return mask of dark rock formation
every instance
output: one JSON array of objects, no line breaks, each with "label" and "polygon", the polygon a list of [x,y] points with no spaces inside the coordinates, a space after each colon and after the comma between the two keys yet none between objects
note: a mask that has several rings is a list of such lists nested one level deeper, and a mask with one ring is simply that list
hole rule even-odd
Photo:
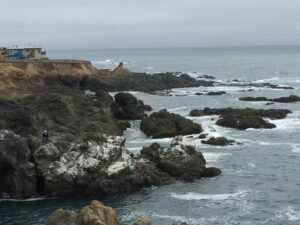
[{"label": "dark rock formation", "polygon": [[0,99],[0,129],[6,129],[11,130],[22,136],[26,136],[30,134],[41,139],[42,131],[47,130],[51,138],[56,135],[65,136],[67,140],[75,139],[79,136],[83,138],[94,132],[116,135],[124,133],[119,129],[118,122],[114,116],[112,110],[113,99],[106,93],[97,92],[96,96],[84,94],[80,91],[64,89],[54,89],[50,90],[45,88],[44,90],[39,90],[31,95],[11,101]]},{"label": "dark rock formation", "polygon": [[161,111],[153,113],[148,117],[143,118],[140,127],[143,132],[149,136],[151,136],[154,138],[158,138],[173,137],[177,135],[185,135],[198,133],[202,132],[202,130],[201,125],[197,124],[192,121],[181,116],[173,113],[170,113],[166,110],[161,110]]},{"label": "dark rock formation", "polygon": [[175,76],[171,73],[167,73],[153,74],[151,75],[143,73],[134,73],[129,76],[112,75],[108,71],[106,75],[98,76],[81,76],[83,77],[75,76],[36,76],[36,79],[41,81],[47,85],[60,85],[72,87],[78,87],[94,91],[101,90],[113,92],[120,91],[132,91],[153,92],[161,90],[165,90],[175,88],[191,87],[208,86],[213,86],[214,81],[197,80],[187,75]]},{"label": "dark rock formation", "polygon": [[230,140],[224,137],[212,137],[207,140],[202,140],[201,143],[206,144],[213,145],[217,145],[222,146],[231,145],[237,142],[233,141],[235,140]]},{"label": "dark rock formation", "polygon": [[209,108],[205,108],[202,110],[195,109],[190,112],[190,116],[194,116],[217,115],[221,115],[221,117],[216,123],[217,125],[239,129],[256,128],[272,128],[276,127],[274,124],[270,123],[262,118],[265,117],[272,119],[281,119],[285,118],[288,114],[293,112],[285,109],[256,109],[248,108],[244,109],[222,108],[215,108],[213,109]]},{"label": "dark rock formation", "polygon": [[142,157],[147,159],[154,163],[158,168],[174,177],[187,181],[191,181],[197,178],[202,177],[204,172],[207,168],[205,166],[206,162],[202,154],[196,151],[194,146],[185,144],[181,136],[176,136],[173,140],[169,148],[162,148],[159,144],[155,143],[148,147],[144,147],[141,151]]},{"label": "dark rock formation", "polygon": [[267,101],[283,103],[297,102],[300,101],[300,97],[296,95],[291,95],[287,97],[283,97],[271,99],[264,97],[242,97],[238,99],[241,101]]},{"label": "dark rock formation", "polygon": [[34,165],[31,161],[31,153],[28,147],[25,139],[14,133],[10,131],[6,130],[0,130],[0,175],[1,179],[0,184],[0,197],[5,198],[28,198],[37,195],[37,180],[36,173]]},{"label": "dark rock formation", "polygon": [[233,83],[228,83],[214,82],[217,84],[221,86],[225,86],[242,87],[246,88],[251,87],[266,88],[277,89],[285,89],[283,90],[290,89],[295,89],[292,87],[285,86],[270,84],[272,83],[258,83],[248,82],[238,81],[238,80]]},{"label": "dark rock formation", "polygon": [[146,115],[145,112],[147,110],[151,110],[151,107],[147,105],[145,106],[143,102],[144,101],[139,100],[131,94],[129,93],[119,93],[115,95],[114,114],[116,118],[121,119],[134,120],[141,119]]},{"label": "dark rock formation", "polygon": [[44,191],[47,196],[66,195],[70,195],[91,194],[96,193],[99,195],[115,195],[123,193],[129,193],[137,190],[143,187],[154,185],[158,186],[168,184],[173,181],[168,174],[160,171],[155,167],[151,165],[145,165],[147,168],[147,176],[141,173],[140,169],[141,163],[133,159],[129,152],[124,147],[124,138],[115,136],[104,136],[96,138],[95,136],[85,142],[75,142],[68,148],[64,149],[59,147],[59,143],[55,143],[51,142],[46,145],[42,146],[34,152],[34,156],[38,173],[44,177]]},{"label": "dark rock formation", "polygon": [[[175,137],[171,144],[169,148],[162,148],[159,144],[155,143],[148,147],[144,147],[141,151],[142,157],[147,159],[151,161],[160,169],[168,173],[172,176],[178,179],[186,181],[193,181],[194,179],[203,177],[204,172],[207,168],[205,166],[206,162],[202,154],[196,151],[194,146],[188,145],[183,141],[182,137],[178,136],[179,137]],[[214,174],[218,175],[217,173]],[[208,175],[205,176],[208,177]]]},{"label": "dark rock formation", "polygon": [[241,116],[254,116],[267,117],[271,119],[282,119],[284,118],[288,115],[286,114],[293,113],[289,110],[283,109],[258,109],[248,108],[244,109],[224,108],[205,108],[202,110],[195,109],[191,111],[189,115],[192,116],[196,117],[197,116],[216,115],[237,114]]},{"label": "dark rock formation", "polygon": [[213,96],[226,94],[226,92],[224,91],[217,91],[215,92],[209,92],[205,95]]},{"label": "dark rock formation", "polygon": [[214,76],[206,75],[201,75],[196,78],[205,79],[209,79],[213,80],[216,79]]},{"label": "dark rock formation", "polygon": [[207,138],[208,134],[207,133],[202,133],[204,134],[200,134],[198,137],[199,139],[203,139]]},{"label": "dark rock formation", "polygon": [[216,124],[220,126],[229,127],[238,129],[242,130],[250,128],[256,128],[254,129],[264,128],[268,128],[268,129],[277,127],[273,124],[268,122],[261,117],[259,116],[246,115],[234,114],[225,114],[218,120],[217,120]]},{"label": "dark rock formation", "polygon": [[213,167],[210,167],[205,169],[203,175],[202,173],[202,177],[215,177],[221,174],[221,170],[217,168]]}]

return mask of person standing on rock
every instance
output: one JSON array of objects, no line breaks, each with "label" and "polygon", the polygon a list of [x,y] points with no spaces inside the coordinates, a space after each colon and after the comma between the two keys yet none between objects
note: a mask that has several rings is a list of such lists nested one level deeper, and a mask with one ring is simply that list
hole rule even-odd
[{"label": "person standing on rock", "polygon": [[46,129],[43,133],[42,137],[43,143],[43,144],[47,144],[49,141],[49,135]]}]

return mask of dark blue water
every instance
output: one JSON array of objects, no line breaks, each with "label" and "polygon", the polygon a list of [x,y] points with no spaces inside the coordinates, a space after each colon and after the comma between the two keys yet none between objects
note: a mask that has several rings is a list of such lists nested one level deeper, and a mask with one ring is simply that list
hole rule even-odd
[{"label": "dark blue water", "polygon": [[[157,110],[164,108],[187,117],[191,109],[207,107],[243,107],[266,108],[287,108],[294,112],[285,119],[272,121],[278,127],[271,130],[258,130],[250,129],[242,131],[216,126],[210,117],[196,118],[190,118],[195,121],[201,123],[205,131],[211,136],[223,136],[244,143],[240,146],[222,147],[213,147],[201,144],[198,140],[192,142],[204,155],[209,165],[221,168],[223,172],[221,176],[213,179],[202,179],[192,183],[186,183],[178,182],[170,186],[148,188],[134,194],[114,198],[98,199],[115,208],[122,221],[131,222],[141,217],[151,219],[156,225],[166,225],[175,222],[187,222],[191,224],[211,225],[218,224],[266,224],[271,225],[278,224],[300,224],[300,167],[299,163],[300,151],[300,103],[277,104],[268,106],[261,102],[241,102],[237,99],[242,96],[255,96],[278,97],[294,94],[299,94],[300,80],[300,47],[262,47],[258,48],[215,48],[181,49],[127,50],[79,51],[65,51],[48,52],[49,56],[55,58],[71,58],[91,60],[99,68],[114,68],[121,60],[129,68],[134,71],[148,72],[179,71],[188,72],[193,76],[204,74],[215,76],[220,80],[227,80],[238,79],[248,81],[265,82],[293,86],[295,90],[275,90],[264,88],[255,88],[255,92],[241,92],[241,87],[189,88],[172,90],[173,96],[160,96],[134,92],[133,94]],[[0,202],[0,224],[44,224],[49,214],[57,208],[79,209],[90,201],[90,198],[61,198],[44,200],[21,202]],[[138,152],[140,148],[153,142],[139,131],[139,121],[133,121],[132,128],[126,131],[128,149],[134,152]],[[225,90],[228,95],[218,96],[195,96],[196,91]],[[171,139],[160,139],[160,143],[167,145]]]}]

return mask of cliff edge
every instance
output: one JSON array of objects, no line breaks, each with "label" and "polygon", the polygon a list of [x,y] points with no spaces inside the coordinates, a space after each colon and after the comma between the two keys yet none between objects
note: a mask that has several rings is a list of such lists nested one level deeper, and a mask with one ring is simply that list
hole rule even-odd
[{"label": "cliff edge", "polygon": [[0,89],[11,88],[15,87],[16,85],[15,81],[21,79],[29,79],[35,76],[41,75],[54,76],[63,76],[67,75],[78,76],[96,76],[104,73],[100,70],[96,69],[89,61],[75,60],[0,60]]}]

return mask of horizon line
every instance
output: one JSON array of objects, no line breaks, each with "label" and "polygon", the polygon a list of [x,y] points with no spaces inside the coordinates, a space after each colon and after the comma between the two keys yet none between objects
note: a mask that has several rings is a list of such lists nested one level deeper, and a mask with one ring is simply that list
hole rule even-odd
[{"label": "horizon line", "polygon": [[195,48],[199,49],[204,48],[202,49],[215,48],[242,48],[244,47],[253,48],[262,47],[260,48],[267,47],[300,47],[300,44],[281,44],[277,45],[271,44],[273,45],[267,45],[263,44],[261,45],[220,45],[212,46],[214,45],[204,46],[187,46],[167,47],[119,47],[113,48],[115,47],[109,48],[59,48],[51,48],[47,49],[43,47],[43,49],[45,49],[48,51],[90,51],[109,50],[149,50],[168,49],[191,49]]}]

